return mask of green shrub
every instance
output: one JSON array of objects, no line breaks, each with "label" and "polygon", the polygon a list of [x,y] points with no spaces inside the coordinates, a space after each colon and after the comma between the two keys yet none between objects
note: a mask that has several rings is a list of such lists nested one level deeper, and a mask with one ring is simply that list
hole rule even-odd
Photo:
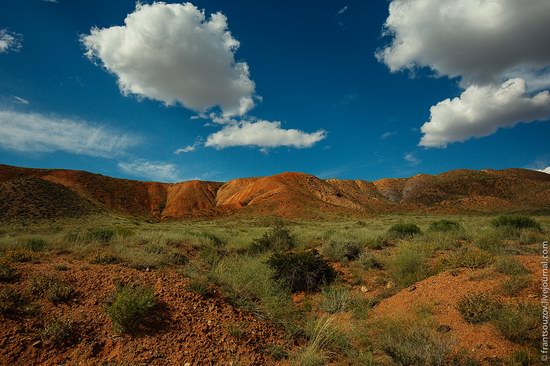
[{"label": "green shrub", "polygon": [[323,297],[320,304],[321,309],[327,312],[332,314],[348,310],[351,301],[351,297],[348,289],[340,285],[333,285],[331,286],[326,286],[322,289],[322,293]]},{"label": "green shrub", "polygon": [[323,246],[322,251],[323,254],[330,259],[336,261],[350,260],[350,261],[358,259],[358,258],[362,252],[363,247],[359,244],[354,242],[350,242],[330,241]]},{"label": "green shrub", "polygon": [[429,229],[430,231],[437,232],[446,232],[457,231],[462,229],[462,225],[459,223],[455,221],[443,219],[441,220],[435,221],[430,224]]},{"label": "green shrub", "polygon": [[288,228],[284,226],[282,222],[277,222],[270,231],[266,232],[261,238],[254,239],[250,247],[250,251],[254,253],[260,253],[272,250],[278,252],[283,252],[293,248],[296,246],[295,239]]},{"label": "green shrub", "polygon": [[503,256],[497,258],[495,265],[497,272],[502,273],[508,275],[520,275],[528,273],[527,269],[516,259],[512,257],[507,256]]},{"label": "green shrub", "polygon": [[45,240],[38,238],[30,238],[32,239],[28,239],[25,243],[25,247],[30,250],[34,252],[42,251],[48,244]]},{"label": "green shrub", "polygon": [[318,291],[323,285],[327,285],[333,282],[336,277],[336,273],[328,263],[316,252],[308,251],[309,252],[287,253],[275,253],[268,259],[267,263],[273,271],[273,278],[277,281],[284,283],[292,292],[307,291]]},{"label": "green shrub", "polygon": [[86,236],[87,240],[93,241],[97,241],[103,243],[107,243],[113,239],[115,235],[115,233],[113,230],[105,228],[99,228],[95,229],[89,229]]},{"label": "green shrub", "polygon": [[58,303],[67,301],[74,297],[76,293],[75,288],[58,278],[53,276],[40,275],[32,278],[31,277],[30,290],[33,295],[44,296],[54,303]]},{"label": "green shrub", "polygon": [[538,329],[542,329],[541,318],[541,306],[533,303],[523,303],[516,305],[508,305],[499,309],[494,320],[494,323],[497,329],[510,341],[518,343],[534,343],[539,339]]},{"label": "green shrub", "polygon": [[422,322],[416,321],[410,321],[390,320],[382,325],[381,334],[379,338],[380,345],[383,350],[392,360],[396,365],[419,366],[438,366],[447,364],[446,360],[450,359],[453,353],[453,343],[450,338],[441,335]]},{"label": "green shrub", "polygon": [[501,232],[494,230],[483,232],[474,240],[477,247],[483,250],[493,254],[499,254],[505,252],[506,248],[503,236]]},{"label": "green shrub", "polygon": [[521,291],[529,286],[531,279],[527,276],[520,276],[514,275],[509,278],[502,284],[501,289],[502,294],[509,296],[517,296]]},{"label": "green shrub", "polygon": [[114,332],[123,332],[133,330],[144,324],[157,302],[152,288],[140,286],[118,285],[112,303],[106,308],[106,312],[112,321]]},{"label": "green shrub", "polygon": [[527,216],[513,215],[503,215],[505,216],[500,216],[496,218],[491,222],[494,227],[507,227],[515,229],[531,229],[542,230],[541,224],[531,218]]},{"label": "green shrub", "polygon": [[410,237],[421,234],[421,230],[416,224],[412,223],[398,223],[393,225],[388,229],[387,233],[390,237],[399,238],[405,238]]},{"label": "green shrub", "polygon": [[12,288],[2,288],[0,291],[0,315],[9,316],[19,316],[34,315],[38,313],[40,309],[39,309],[38,305],[30,303],[28,298],[18,291]]},{"label": "green shrub", "polygon": [[392,277],[395,283],[401,287],[405,287],[431,276],[431,270],[429,264],[429,260],[432,254],[431,250],[425,246],[421,245],[407,244],[403,244],[395,255],[391,257],[388,265]]},{"label": "green shrub", "polygon": [[0,263],[0,282],[8,282],[16,280],[19,276],[17,272],[9,263],[1,262]]},{"label": "green shrub", "polygon": [[488,321],[493,320],[502,304],[492,296],[484,293],[471,293],[460,299],[457,305],[457,308],[465,320],[470,323],[476,324]]},{"label": "green shrub", "polygon": [[56,346],[60,346],[71,342],[75,336],[76,330],[76,323],[72,319],[68,318],[64,318],[60,319],[56,319],[46,324],[44,328],[40,332],[40,337],[45,343],[52,344]]}]

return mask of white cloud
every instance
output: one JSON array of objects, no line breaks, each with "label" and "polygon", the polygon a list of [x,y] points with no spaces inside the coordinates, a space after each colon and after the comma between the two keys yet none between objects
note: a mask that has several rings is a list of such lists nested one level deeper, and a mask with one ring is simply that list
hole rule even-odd
[{"label": "white cloud", "polygon": [[462,77],[468,83],[501,82],[504,74],[520,67],[531,69],[539,69],[550,65],[550,42],[548,42],[550,5],[549,0],[531,0],[527,3],[515,0],[395,0],[390,3],[389,10],[390,14],[385,23],[386,33],[393,37],[392,42],[376,54],[380,60],[384,61],[392,71],[428,67],[440,75],[452,77]]},{"label": "white cloud", "polygon": [[16,96],[12,96],[12,97],[16,103],[27,105],[31,103],[27,100],[23,98]]},{"label": "white cloud", "polygon": [[255,84],[250,78],[248,63],[235,61],[235,54],[240,44],[228,30],[227,18],[220,12],[212,14],[207,20],[204,13],[191,3],[175,4],[156,2],[152,4],[138,4],[134,12],[129,14],[124,21],[124,25],[101,29],[92,28],[90,34],[80,37],[87,50],[86,54],[90,59],[97,60],[110,72],[117,76],[119,88],[124,95],[134,94],[139,97],[161,101],[168,105],[180,104],[194,111],[203,112],[212,107],[219,106],[225,116],[243,115],[255,106],[254,98]]},{"label": "white cloud", "polygon": [[460,97],[451,100],[447,99],[432,107],[430,120],[422,128],[423,136],[419,145],[430,147],[445,147],[448,143],[493,134],[499,127],[511,127],[521,122],[549,119],[550,98],[544,90],[550,88],[550,43],[547,39],[550,29],[548,18],[550,4],[549,0],[531,0],[527,3],[513,0],[393,0],[389,7],[390,14],[385,23],[385,34],[392,37],[390,44],[376,53],[377,58],[386,64],[392,72],[428,67],[437,75],[460,79],[464,91]]},{"label": "white cloud", "polygon": [[134,177],[144,178],[156,181],[173,182],[180,180],[178,169],[174,164],[158,162],[153,162],[145,160],[137,160],[129,162],[119,162],[118,166],[120,170]]},{"label": "white cloud", "polygon": [[19,51],[22,47],[22,36],[16,33],[10,32],[6,29],[0,29],[0,53],[6,53],[11,51],[15,52]]},{"label": "white cloud", "polygon": [[47,152],[62,151],[70,153],[104,157],[110,157],[121,154],[128,148],[136,145],[140,139],[134,136],[118,132],[101,126],[93,125],[88,122],[65,118],[51,117],[40,114],[9,111],[0,111],[0,148],[7,150],[22,152]]},{"label": "white cloud", "polygon": [[43,0],[44,2],[53,3],[58,3],[58,0]]},{"label": "white cloud", "polygon": [[283,146],[298,148],[307,148],[322,140],[326,137],[326,132],[322,130],[312,133],[308,133],[294,129],[285,129],[281,128],[281,122],[275,121],[273,122],[262,120],[256,121],[243,121],[236,124],[230,124],[226,126],[221,130],[208,136],[204,146],[220,149],[236,146],[254,146],[262,148],[271,148]]},{"label": "white cloud", "polygon": [[412,165],[417,165],[421,163],[421,160],[418,159],[414,154],[415,153],[406,153],[404,156],[404,160],[405,160]]},{"label": "white cloud", "polygon": [[549,174],[550,174],[550,167],[546,167],[546,168],[538,170],[538,171],[543,172]]},{"label": "white cloud", "polygon": [[470,86],[457,98],[444,100],[431,108],[430,120],[420,128],[424,135],[418,145],[428,147],[445,147],[448,143],[464,141],[472,137],[481,137],[490,135],[500,128],[511,127],[520,122],[531,122],[537,120],[550,119],[550,94],[547,90],[530,97],[526,92],[526,82],[522,79],[512,79],[498,86]]},{"label": "white cloud", "polygon": [[197,141],[191,145],[185,146],[187,147],[180,148],[174,151],[175,154],[178,154],[192,152],[202,145],[202,143],[201,141]]}]

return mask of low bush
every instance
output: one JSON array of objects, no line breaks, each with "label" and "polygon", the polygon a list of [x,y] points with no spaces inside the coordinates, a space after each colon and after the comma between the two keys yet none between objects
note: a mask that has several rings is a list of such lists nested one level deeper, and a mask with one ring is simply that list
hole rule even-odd
[{"label": "low bush", "polygon": [[44,296],[52,302],[57,303],[68,301],[75,296],[76,290],[69,284],[59,278],[53,276],[39,275],[31,278],[30,289],[31,293],[38,296]]},{"label": "low bush", "polygon": [[522,303],[517,305],[508,305],[500,308],[495,317],[494,322],[497,329],[502,333],[504,337],[513,342],[520,343],[536,343],[539,336],[537,330],[542,329],[541,318],[541,306],[533,303]]},{"label": "low bush", "polygon": [[478,248],[487,252],[494,254],[500,254],[506,251],[507,247],[502,232],[495,230],[490,230],[480,233],[475,239],[475,243]]},{"label": "low bush", "polygon": [[13,262],[30,262],[34,260],[35,256],[33,252],[27,249],[13,249],[6,252],[5,253],[5,258],[10,261]]},{"label": "low bush", "polygon": [[477,269],[484,268],[488,266],[494,261],[494,257],[489,253],[483,250],[473,247],[465,246],[460,248],[451,254],[449,258],[450,265],[453,267],[465,267],[471,269]]},{"label": "low bush", "polygon": [[331,286],[327,286],[322,289],[322,294],[323,296],[320,305],[321,309],[327,312],[332,314],[340,312],[347,310],[351,302],[351,297],[348,289],[340,285],[333,285]]},{"label": "low bush", "polygon": [[40,332],[40,336],[43,342],[57,346],[59,346],[70,343],[74,338],[76,334],[76,323],[72,319],[68,318],[62,318],[53,320],[46,324]]},{"label": "low bush", "polygon": [[317,291],[323,286],[332,283],[336,277],[336,273],[332,268],[318,253],[311,251],[305,252],[291,253],[275,253],[268,259],[267,263],[273,271],[273,279],[283,283],[293,292],[306,291]]},{"label": "low bush", "polygon": [[19,276],[18,273],[9,263],[0,261],[0,282],[8,282],[16,280]]},{"label": "low bush", "polygon": [[462,229],[462,225],[459,223],[455,221],[443,219],[441,220],[435,221],[430,224],[429,229],[430,231],[437,232],[446,232],[457,231]]},{"label": "low bush", "polygon": [[30,250],[34,252],[43,251],[41,250],[45,249],[48,244],[45,240],[38,238],[30,238],[32,239],[28,239],[25,243],[25,247]]},{"label": "low bush", "polygon": [[270,231],[266,232],[261,238],[255,239],[253,241],[249,248],[252,253],[260,253],[272,250],[278,252],[283,252],[295,247],[296,245],[295,239],[289,229],[281,222],[277,222]]},{"label": "low bush", "polygon": [[203,277],[204,276],[200,276],[195,278],[194,278],[189,282],[187,286],[188,290],[197,294],[204,297],[209,297],[212,295],[212,291],[210,289],[210,284],[207,278]]},{"label": "low bush", "polygon": [[112,319],[113,329],[116,332],[122,332],[131,331],[136,329],[144,324],[153,309],[157,304],[157,302],[152,288],[140,286],[140,285],[133,286],[127,285],[118,285],[111,303],[106,309],[106,313]]},{"label": "low bush", "polygon": [[361,245],[354,242],[349,242],[331,241],[323,245],[322,251],[323,255],[334,261],[341,261],[348,260],[350,261],[358,259],[363,249]]},{"label": "low bush", "polygon": [[508,275],[520,275],[528,273],[527,269],[516,259],[512,257],[508,256],[502,256],[497,258],[495,265],[496,272],[502,273]]},{"label": "low bush", "polygon": [[448,364],[448,360],[452,357],[454,344],[451,339],[440,334],[423,322],[411,321],[389,320],[382,324],[381,334],[379,338],[380,345],[382,349],[392,360],[396,365],[419,366],[438,366]]},{"label": "low bush", "polygon": [[86,239],[92,241],[97,241],[103,243],[107,243],[113,239],[115,235],[115,233],[113,230],[105,228],[97,228],[88,230],[86,235]]},{"label": "low bush", "polygon": [[512,276],[502,283],[501,287],[501,291],[503,295],[510,296],[517,296],[521,291],[529,286],[531,281],[528,276],[520,276],[514,275],[516,276]]},{"label": "low bush", "polygon": [[0,315],[9,316],[19,316],[34,315],[38,313],[41,309],[35,304],[31,303],[27,297],[20,292],[12,288],[2,288],[0,291]]},{"label": "low bush", "polygon": [[500,216],[494,219],[491,223],[494,227],[507,227],[517,229],[531,229],[542,230],[542,226],[538,222],[531,218],[527,216],[515,215],[503,215],[505,216]]},{"label": "low bush", "polygon": [[387,234],[391,237],[396,238],[403,238],[412,237],[418,235],[422,233],[420,228],[416,224],[412,223],[398,223],[393,225],[387,230]]},{"label": "low bush", "polygon": [[466,321],[470,323],[476,324],[488,321],[494,319],[501,306],[500,302],[492,296],[485,293],[471,293],[460,299],[457,305],[458,310]]},{"label": "low bush", "polygon": [[382,261],[376,256],[373,253],[366,251],[359,256],[358,261],[362,266],[365,269],[384,269],[384,266]]}]

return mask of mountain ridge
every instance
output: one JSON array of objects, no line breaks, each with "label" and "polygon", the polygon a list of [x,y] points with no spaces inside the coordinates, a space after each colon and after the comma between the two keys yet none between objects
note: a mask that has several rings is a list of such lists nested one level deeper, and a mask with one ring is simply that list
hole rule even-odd
[{"label": "mountain ridge", "polygon": [[374,181],[347,179],[321,179],[310,174],[295,172],[287,172],[261,177],[239,178],[223,182],[193,180],[174,183],[166,183],[115,178],[77,170],[25,168],[0,164],[0,207],[7,213],[0,213],[0,220],[17,220],[18,216],[26,218],[33,216],[31,211],[37,210],[37,202],[51,208],[52,215],[40,207],[42,218],[71,216],[71,209],[75,210],[75,216],[101,211],[167,220],[193,218],[213,218],[234,215],[247,215],[295,217],[320,217],[326,215],[364,216],[381,213],[453,213],[550,210],[550,174],[520,168],[475,170],[459,169],[433,175],[420,174],[407,178],[385,178]]}]

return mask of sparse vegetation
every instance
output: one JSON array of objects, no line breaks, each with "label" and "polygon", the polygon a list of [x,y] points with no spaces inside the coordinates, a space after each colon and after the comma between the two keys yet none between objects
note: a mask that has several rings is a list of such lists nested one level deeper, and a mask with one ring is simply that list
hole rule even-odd
[{"label": "sparse vegetation", "polygon": [[205,277],[201,276],[191,279],[191,280],[187,286],[188,289],[193,292],[199,295],[204,297],[208,297],[212,295],[212,293],[210,289],[210,283]]},{"label": "sparse vegetation", "polygon": [[485,322],[494,319],[501,306],[500,302],[492,296],[485,293],[471,293],[460,299],[457,305],[458,310],[467,322],[475,324]]},{"label": "sparse vegetation", "polygon": [[331,267],[318,253],[309,251],[310,252],[286,253],[287,254],[276,253],[270,257],[267,263],[274,271],[273,276],[274,279],[283,283],[293,292],[304,291],[318,291],[323,285],[327,285],[333,282],[336,276],[335,272]]},{"label": "sparse vegetation", "polygon": [[113,230],[105,228],[95,228],[89,230],[86,235],[86,239],[92,241],[97,241],[101,243],[107,243],[111,241],[114,237],[115,236],[115,232]]},{"label": "sparse vegetation", "polygon": [[52,344],[56,346],[60,346],[71,342],[75,336],[76,330],[76,323],[72,319],[68,318],[62,318],[60,319],[55,319],[47,323],[44,327],[40,332],[40,336],[42,340],[46,343]]},{"label": "sparse vegetation", "polygon": [[516,259],[512,257],[508,256],[502,256],[497,258],[495,265],[495,269],[499,272],[508,275],[522,275],[528,273],[527,269]]},{"label": "sparse vegetation", "polygon": [[12,265],[6,262],[0,261],[0,282],[8,282],[16,280],[19,276],[18,272],[14,269]]},{"label": "sparse vegetation", "polygon": [[469,269],[477,269],[484,268],[488,266],[494,261],[494,257],[489,253],[485,251],[469,246],[465,246],[457,250],[450,255],[449,262],[452,267],[465,267]]},{"label": "sparse vegetation", "polygon": [[30,289],[31,293],[38,296],[44,296],[54,303],[58,303],[67,301],[74,297],[77,291],[69,284],[57,277],[42,275],[31,278]]},{"label": "sparse vegetation", "polygon": [[518,343],[522,343],[536,342],[539,338],[539,334],[537,334],[537,329],[541,329],[541,306],[531,303],[521,303],[517,305],[507,305],[500,308],[494,317],[494,323],[497,329],[510,341]]},{"label": "sparse vegetation", "polygon": [[322,289],[322,293],[323,297],[320,304],[321,309],[327,312],[332,314],[347,310],[351,303],[351,297],[348,289],[340,285],[334,285],[330,286],[327,286]]},{"label": "sparse vegetation", "polygon": [[36,304],[30,302],[27,296],[13,288],[0,288],[0,315],[9,316],[23,316],[37,314],[40,309]]},{"label": "sparse vegetation", "polygon": [[530,284],[530,278],[527,276],[520,276],[514,275],[509,278],[502,284],[501,289],[502,294],[508,296],[517,296],[523,289],[527,288]]},{"label": "sparse vegetation", "polygon": [[390,260],[388,265],[392,277],[395,283],[402,287],[408,286],[429,276],[431,272],[431,269],[428,262],[433,252],[426,246],[411,244],[403,244],[396,253]]},{"label": "sparse vegetation", "polygon": [[351,261],[358,259],[361,254],[363,250],[362,246],[359,243],[351,242],[330,241],[324,245],[323,244],[322,252],[325,256],[332,260],[337,261],[342,261],[346,260]]},{"label": "sparse vegetation", "polygon": [[154,294],[152,288],[146,287],[139,285],[134,286],[126,285],[118,285],[111,303],[106,309],[106,313],[112,319],[113,329],[116,332],[122,332],[131,331],[143,325],[144,322],[151,313],[157,302]]}]

